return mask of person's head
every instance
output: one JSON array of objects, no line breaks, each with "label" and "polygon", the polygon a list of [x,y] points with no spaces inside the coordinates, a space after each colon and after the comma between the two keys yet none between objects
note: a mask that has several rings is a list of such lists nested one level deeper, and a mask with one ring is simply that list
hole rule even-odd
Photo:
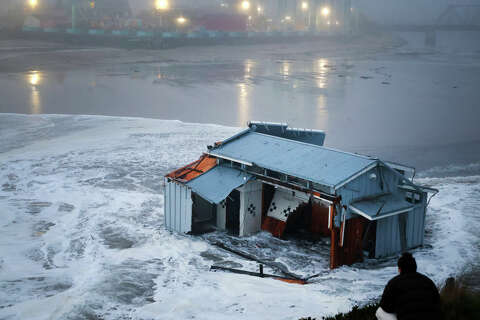
[{"label": "person's head", "polygon": [[417,266],[415,258],[408,252],[404,252],[398,260],[398,267],[400,274],[404,274],[409,273],[416,272],[417,268]]}]

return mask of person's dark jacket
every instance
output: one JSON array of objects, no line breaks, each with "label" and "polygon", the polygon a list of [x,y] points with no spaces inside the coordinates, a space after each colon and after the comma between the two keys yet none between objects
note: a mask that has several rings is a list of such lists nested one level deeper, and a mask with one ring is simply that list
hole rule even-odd
[{"label": "person's dark jacket", "polygon": [[396,313],[398,320],[431,319],[441,319],[440,308],[440,298],[438,290],[433,282],[426,276],[417,272],[401,274],[391,279],[385,288],[380,304],[381,308],[386,312],[391,313]]}]

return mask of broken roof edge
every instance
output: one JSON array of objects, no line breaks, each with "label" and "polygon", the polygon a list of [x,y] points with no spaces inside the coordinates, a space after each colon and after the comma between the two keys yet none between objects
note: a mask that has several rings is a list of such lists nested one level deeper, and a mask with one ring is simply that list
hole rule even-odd
[{"label": "broken roof edge", "polygon": [[402,183],[409,185],[419,192],[423,192],[423,190],[417,185],[412,181],[387,164],[387,163],[381,160],[378,160],[380,165],[385,167],[389,170],[395,175],[399,178]]},{"label": "broken roof edge", "polygon": [[224,140],[217,142],[212,146],[207,146],[208,151],[209,150],[213,150],[216,149],[216,148],[228,143],[239,138],[244,135],[252,131],[250,130],[252,129],[248,128],[243,129],[243,130]]},{"label": "broken roof edge", "polygon": [[203,174],[209,171],[217,166],[217,158],[213,157],[206,153],[203,153],[200,158],[169,173],[165,175],[165,178],[171,179],[185,184]]},{"label": "broken roof edge", "polygon": [[417,206],[412,206],[408,208],[401,209],[387,213],[384,214],[379,216],[373,217],[369,215],[365,212],[357,208],[353,205],[349,205],[349,207],[354,213],[363,217],[370,221],[374,221],[386,218],[403,213],[404,213],[408,212],[412,210]]},{"label": "broken roof edge", "polygon": [[[362,216],[366,218],[371,221],[377,220],[385,218],[410,211],[417,207],[417,205],[406,202],[402,197],[397,194],[391,193],[379,193],[359,198],[353,201],[348,204],[348,208],[354,213]],[[369,213],[362,207],[366,203],[372,203],[377,202],[381,203],[384,202],[379,208],[373,208],[377,211],[375,214]],[[392,202],[395,203],[395,207],[382,212],[384,208],[385,203],[384,201]]]},{"label": "broken roof edge", "polygon": [[231,192],[233,190],[256,178],[246,172],[225,166],[219,165],[187,182],[185,185],[198,195],[207,201],[213,204],[217,204],[224,200]]}]

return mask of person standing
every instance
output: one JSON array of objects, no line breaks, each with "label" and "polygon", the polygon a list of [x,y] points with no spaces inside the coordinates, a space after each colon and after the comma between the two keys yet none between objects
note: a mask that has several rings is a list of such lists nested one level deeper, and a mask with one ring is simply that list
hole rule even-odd
[{"label": "person standing", "polygon": [[440,304],[440,296],[437,288],[431,279],[424,275],[417,272],[417,265],[414,257],[409,252],[404,252],[398,261],[398,267],[399,275],[391,279],[386,286],[383,293],[378,311],[376,315],[379,320],[388,319],[395,315],[400,320],[433,319],[441,319]]}]

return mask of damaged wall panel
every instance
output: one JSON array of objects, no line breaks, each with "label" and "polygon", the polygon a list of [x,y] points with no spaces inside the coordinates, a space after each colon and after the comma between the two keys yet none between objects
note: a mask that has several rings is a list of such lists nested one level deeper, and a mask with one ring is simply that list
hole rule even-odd
[{"label": "damaged wall panel", "polygon": [[260,231],[261,227],[261,223],[262,193],[262,183],[257,181],[251,181],[241,188],[240,187],[241,192],[240,223],[240,236],[245,236],[254,234]]},{"label": "damaged wall panel", "polygon": [[326,237],[330,236],[329,221],[328,222],[329,216],[329,207],[322,204],[316,201],[312,201],[310,232],[321,235]]}]

